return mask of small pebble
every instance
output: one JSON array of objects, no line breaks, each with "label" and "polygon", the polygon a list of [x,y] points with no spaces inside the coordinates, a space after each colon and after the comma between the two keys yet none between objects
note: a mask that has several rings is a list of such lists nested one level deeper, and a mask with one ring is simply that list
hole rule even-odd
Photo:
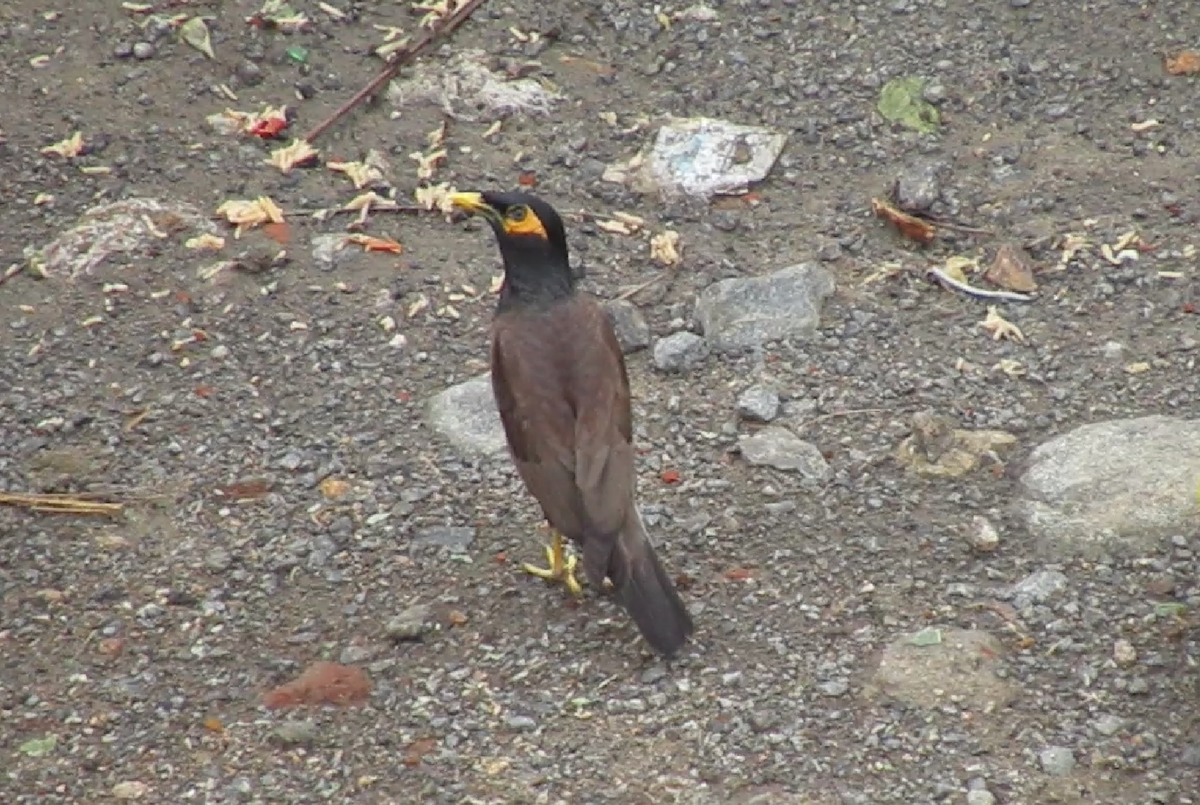
[{"label": "small pebble", "polygon": [[748,421],[765,423],[773,421],[778,415],[781,403],[778,394],[772,390],[763,386],[755,385],[742,392],[737,401],[737,409],[739,416]]},{"label": "small pebble", "polygon": [[1071,773],[1075,767],[1076,761],[1073,752],[1066,747],[1052,746],[1042,750],[1039,754],[1039,761],[1043,771],[1052,776],[1065,776]]},{"label": "small pebble", "polygon": [[147,60],[153,57],[156,51],[155,46],[147,42],[136,42],[132,48],[132,55],[139,60]]},{"label": "small pebble", "polygon": [[316,725],[310,721],[285,721],[277,726],[271,735],[279,743],[290,746],[311,744],[315,739],[317,734]]},{"label": "small pebble", "polygon": [[389,620],[385,626],[385,631],[388,637],[397,641],[411,641],[418,640],[427,629],[430,618],[430,608],[426,605],[415,605],[406,609]]}]

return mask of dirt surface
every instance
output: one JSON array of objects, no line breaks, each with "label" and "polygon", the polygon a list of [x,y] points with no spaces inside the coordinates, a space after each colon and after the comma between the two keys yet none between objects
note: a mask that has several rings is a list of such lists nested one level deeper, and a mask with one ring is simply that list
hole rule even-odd
[{"label": "dirt surface", "polygon": [[[469,108],[447,124],[448,159],[436,176],[462,189],[513,188],[525,170],[560,211],[629,212],[682,235],[681,269],[633,297],[658,338],[687,326],[697,293],[716,279],[758,275],[804,261],[821,261],[838,279],[817,338],[662,375],[645,350],[629,357],[642,449],[642,497],[667,566],[682,577],[699,627],[696,643],[669,667],[650,657],[627,618],[594,591],[579,605],[515,568],[540,558],[536,512],[506,462],[462,458],[421,422],[425,399],[484,370],[496,257],[489,233],[429,216],[376,213],[367,231],[405,244],[403,256],[345,251],[332,270],[314,258],[311,238],[346,224],[291,215],[288,263],[201,279],[214,257],[182,246],[203,226],[170,213],[149,214],[164,235],[77,278],[15,276],[0,287],[0,490],[104,493],[128,506],[116,521],[0,508],[0,799],[8,803],[99,802],[116,795],[150,802],[707,803],[1190,803],[1200,798],[1198,635],[1145,617],[1157,596],[1200,604],[1196,532],[1149,555],[1057,561],[1068,589],[1021,620],[990,601],[1048,563],[1010,515],[1015,473],[985,469],[960,478],[920,479],[891,458],[916,412],[930,408],[969,428],[1000,428],[1018,436],[1013,465],[1043,440],[1099,418],[1197,412],[1196,338],[1198,176],[1197,79],[1166,75],[1161,55],[1198,43],[1195,2],[713,2],[714,20],[692,11],[665,29],[646,2],[490,2],[428,64],[477,48],[499,69],[549,79],[564,98],[547,117],[514,115],[486,138],[493,115]],[[171,3],[170,12],[212,14],[215,62],[167,35],[155,40],[117,0],[95,0],[53,17],[44,3],[14,0],[0,7],[1,267],[21,262],[96,205],[142,197],[211,214],[223,200],[268,194],[288,212],[345,203],[356,191],[324,167],[283,175],[264,163],[271,145],[213,132],[207,115],[291,103],[306,131],[377,72],[378,25],[416,27],[403,3],[355,3],[343,23],[301,0],[314,28],[294,37],[246,25],[256,3]],[[632,156],[666,114],[708,116],[781,129],[790,136],[781,161],[751,199],[666,203],[599,180],[605,165]],[[993,633],[1015,695],[998,708],[906,705],[878,692],[874,670],[887,643],[931,624]],[[1133,229],[1153,248],[1118,266],[1087,250],[1064,270],[1039,272],[1039,300],[999,309],[1029,340],[993,340],[981,326],[986,305],[931,285],[921,274],[947,257],[1022,243],[1043,268],[1059,265],[1058,238],[1073,232],[1108,245]],[[833,475],[821,486],[735,458],[737,394],[755,381],[781,390],[790,426],[824,453]],[[402,198],[416,185],[414,153],[446,118],[436,104],[394,110],[381,98],[317,142],[325,156],[360,160],[371,147],[387,151]],[[997,239],[954,232],[917,252],[869,213],[869,200],[931,162],[938,189],[932,212],[997,233]],[[575,219],[569,237],[590,289],[607,299],[656,275],[644,238],[610,235]],[[322,658],[365,668],[374,690],[362,706],[266,711],[260,696]],[[927,137],[885,124],[874,108],[885,80],[923,75],[943,120]],[[977,514],[998,524],[1000,548],[979,554],[964,537]],[[38,151],[79,129],[93,152],[71,163]],[[255,232],[225,248],[273,253],[280,246]],[[396,639],[402,612],[422,639]],[[1024,375],[991,370],[1005,358],[1021,362]],[[889,262],[908,269],[865,283]],[[293,44],[308,49],[306,67],[287,55]]]}]

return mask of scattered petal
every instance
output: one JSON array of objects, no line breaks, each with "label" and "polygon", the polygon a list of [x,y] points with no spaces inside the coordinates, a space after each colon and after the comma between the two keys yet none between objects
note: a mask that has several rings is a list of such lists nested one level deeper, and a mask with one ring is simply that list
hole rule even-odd
[{"label": "scattered petal", "polygon": [[438,149],[429,153],[414,152],[410,154],[409,157],[418,163],[417,172],[417,176],[418,180],[423,182],[432,179],[439,165],[445,160],[447,153],[445,149]]},{"label": "scattered petal", "polygon": [[288,145],[273,151],[268,163],[278,168],[285,174],[289,173],[293,168],[307,166],[316,160],[319,152],[315,149],[304,139],[297,139]]},{"label": "scattered petal", "polygon": [[418,205],[427,210],[436,210],[445,214],[453,213],[454,208],[449,197],[455,192],[455,188],[445,183],[435,185],[418,187],[414,192],[414,198]]},{"label": "scattered petal", "polygon": [[678,264],[680,260],[678,249],[680,238],[679,233],[673,230],[667,230],[655,235],[650,239],[650,255],[652,260],[664,266],[673,266]]},{"label": "scattered petal", "polygon": [[382,238],[361,234],[354,234],[347,237],[347,242],[362,246],[366,252],[383,252],[395,254],[400,254],[403,250],[401,244],[394,240],[389,238]]},{"label": "scattered petal", "polygon": [[383,174],[377,167],[370,165],[365,162],[334,162],[325,163],[328,169],[345,174],[353,183],[356,189],[361,189],[365,187],[379,183],[383,180]]},{"label": "scattered petal", "polygon": [[1025,337],[1020,328],[1002,317],[995,306],[988,306],[986,320],[979,325],[989,331],[992,335],[993,340],[998,341],[1003,339],[1016,341],[1021,343],[1025,343]]},{"label": "scattered petal", "polygon": [[936,233],[932,224],[924,220],[904,212],[893,205],[881,199],[873,198],[871,202],[872,209],[876,215],[892,224],[907,238],[922,244],[929,244],[935,237]]},{"label": "scattered petal", "polygon": [[215,251],[224,248],[225,244],[225,239],[219,236],[207,233],[191,238],[187,239],[184,244],[186,248],[196,250],[204,250]]},{"label": "scattered petal", "polygon": [[252,200],[232,200],[224,202],[217,210],[217,215],[223,216],[236,227],[235,237],[239,236],[244,231],[268,223],[284,223],[283,211],[268,197],[262,196]]},{"label": "scattered petal", "polygon": [[350,484],[345,480],[333,477],[327,477],[320,482],[319,489],[323,496],[327,499],[334,500],[344,496],[350,491]]},{"label": "scattered petal", "polygon": [[179,29],[179,34],[182,40],[211,59],[215,60],[215,54],[212,47],[210,32],[203,18],[198,16],[187,20]]},{"label": "scattered petal", "polygon": [[77,131],[72,135],[65,139],[48,146],[42,148],[41,153],[48,156],[55,155],[68,159],[75,158],[83,153],[85,146],[81,132]]}]

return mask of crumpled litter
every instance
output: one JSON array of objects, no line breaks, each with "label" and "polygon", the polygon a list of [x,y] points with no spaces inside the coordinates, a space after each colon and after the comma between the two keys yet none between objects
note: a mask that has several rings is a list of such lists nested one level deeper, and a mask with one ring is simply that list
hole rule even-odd
[{"label": "crumpled litter", "polygon": [[706,199],[712,196],[745,193],[752,183],[763,180],[773,167],[787,142],[787,135],[764,127],[740,125],[712,118],[689,118],[671,121],[660,128],[653,142],[626,163],[610,166],[602,177],[604,181],[626,184],[639,192],[658,192],[667,196],[687,195]]}]

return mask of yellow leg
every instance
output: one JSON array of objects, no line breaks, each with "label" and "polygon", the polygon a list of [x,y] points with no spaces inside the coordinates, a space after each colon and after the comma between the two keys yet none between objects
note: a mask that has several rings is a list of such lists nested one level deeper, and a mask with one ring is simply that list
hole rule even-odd
[{"label": "yellow leg", "polygon": [[552,543],[544,549],[549,563],[549,568],[540,568],[530,564],[523,564],[521,569],[530,574],[554,582],[561,582],[574,597],[582,595],[582,587],[575,576],[575,569],[578,561],[575,555],[567,553],[564,539],[561,534],[552,529]]}]

